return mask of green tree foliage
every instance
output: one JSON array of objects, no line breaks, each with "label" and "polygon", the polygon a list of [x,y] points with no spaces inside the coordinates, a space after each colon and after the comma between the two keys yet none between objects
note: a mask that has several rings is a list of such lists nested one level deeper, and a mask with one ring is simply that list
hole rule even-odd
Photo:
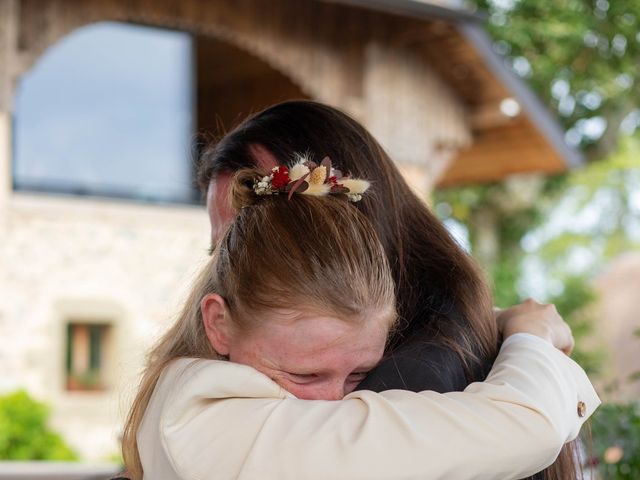
[{"label": "green tree foliage", "polygon": [[[624,251],[640,249],[640,141],[636,138],[625,138],[620,144],[618,151],[607,158],[565,176],[563,189],[554,198],[553,203],[546,213],[546,223],[528,234],[529,253],[537,255],[544,264],[547,277],[562,282],[567,276],[576,275],[591,277],[610,259]],[[582,254],[584,258],[580,265],[576,267],[575,257]]]},{"label": "green tree foliage", "polygon": [[[496,305],[509,305],[531,295],[559,303],[561,313],[579,323],[580,311],[588,302],[588,295],[574,295],[572,305],[567,304],[568,292],[588,291],[588,279],[606,260],[623,251],[637,246],[632,233],[640,228],[636,219],[640,216],[631,203],[637,200],[640,150],[637,140],[627,139],[616,154],[621,132],[638,136],[640,116],[640,3],[634,0],[560,0],[549,2],[534,0],[478,0],[471,3],[489,13],[487,27],[495,40],[494,49],[505,57],[516,73],[525,79],[558,115],[567,132],[568,141],[584,149],[592,160],[599,160],[583,170],[550,178],[517,177],[493,184],[460,188],[436,193],[436,202],[448,206],[439,210],[467,226],[472,251],[492,280]],[[545,287],[542,292],[533,290],[523,271],[527,258],[536,256],[538,269],[543,272]],[[586,230],[570,228],[581,211],[592,211],[597,223]],[[566,228],[551,232],[549,217],[560,210],[564,209]],[[578,272],[575,267],[575,258],[590,250],[593,259]]]},{"label": "green tree foliage", "polygon": [[640,121],[640,3],[636,0],[477,0],[474,4],[490,13],[488,27],[496,42],[495,47],[498,52],[508,57],[516,73],[525,78],[548,105],[555,109],[567,131],[567,140],[583,147],[591,158],[600,159],[615,150],[620,131],[631,133]]},{"label": "green tree foliage", "polygon": [[[632,137],[622,141],[618,152],[601,161],[563,175],[546,180],[537,177],[508,179],[496,184],[449,189],[435,194],[436,211],[446,213],[444,220],[452,219],[467,225],[472,254],[480,261],[492,280],[495,302],[499,306],[510,305],[530,296],[557,304],[559,311],[572,326],[577,339],[588,336],[591,329],[591,320],[588,308],[595,298],[589,281],[611,258],[627,250],[640,249],[640,140]],[[583,350],[579,341],[575,356],[590,372],[595,372],[602,359],[602,352]]]},{"label": "green tree foliage", "polygon": [[47,425],[49,410],[46,405],[33,399],[24,390],[20,390],[0,397],[0,459],[5,460],[77,460],[77,456],[58,434],[51,431]]},{"label": "green tree foliage", "polygon": [[582,339],[592,336],[593,332],[593,317],[590,307],[596,299],[595,293],[585,278],[578,276],[571,276],[564,279],[562,293],[549,297],[548,302],[555,304],[557,309],[571,326],[574,337],[578,340],[571,357],[583,367],[588,374],[597,374],[607,353],[602,348],[583,343]]},{"label": "green tree foliage", "polygon": [[593,450],[597,458],[599,469],[603,480],[636,480],[640,478],[640,404],[619,405],[613,404],[604,404],[597,410],[592,419]]},{"label": "green tree foliage", "polygon": [[467,226],[471,252],[486,272],[492,284],[495,305],[504,307],[517,303],[523,298],[518,289],[518,282],[521,276],[523,251],[520,241],[529,231],[540,223],[543,213],[542,205],[536,199],[545,186],[541,179],[520,177],[493,184],[455,188],[435,192],[436,212],[446,212],[441,216],[445,221],[452,219]]}]

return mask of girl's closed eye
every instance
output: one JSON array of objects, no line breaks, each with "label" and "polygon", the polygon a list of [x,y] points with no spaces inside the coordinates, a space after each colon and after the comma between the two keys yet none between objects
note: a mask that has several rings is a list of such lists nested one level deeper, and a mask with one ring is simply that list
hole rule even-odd
[{"label": "girl's closed eye", "polygon": [[[313,382],[322,378],[319,374],[311,373],[299,373],[287,372],[287,374],[290,378],[290,379],[296,383],[304,384]],[[347,378],[347,382],[354,383],[358,383],[362,381],[367,376],[368,372],[365,371],[361,372],[354,372],[350,374]]]},{"label": "girl's closed eye", "polygon": [[310,383],[318,379],[320,375],[313,373],[299,373],[287,372],[287,374],[293,382],[300,384],[305,384]]}]

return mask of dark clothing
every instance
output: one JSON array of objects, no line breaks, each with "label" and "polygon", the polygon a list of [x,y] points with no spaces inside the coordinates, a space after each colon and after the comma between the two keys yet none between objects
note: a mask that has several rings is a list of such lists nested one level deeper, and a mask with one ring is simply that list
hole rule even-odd
[{"label": "dark clothing", "polygon": [[468,384],[461,360],[456,353],[445,347],[422,341],[413,341],[396,349],[394,353],[387,357],[373,370],[369,374],[362,383],[358,386],[358,390],[369,390],[378,392],[386,390],[399,389],[417,392],[425,390],[432,390],[440,393],[464,390]]},{"label": "dark clothing", "polygon": [[[422,340],[412,340],[399,347],[391,354],[382,360],[378,366],[359,384],[357,390],[369,390],[377,392],[395,389],[407,390],[417,392],[429,390],[441,393],[464,390],[468,384],[462,362],[459,356],[449,348]],[[525,480],[544,480],[544,474],[540,472]]]}]

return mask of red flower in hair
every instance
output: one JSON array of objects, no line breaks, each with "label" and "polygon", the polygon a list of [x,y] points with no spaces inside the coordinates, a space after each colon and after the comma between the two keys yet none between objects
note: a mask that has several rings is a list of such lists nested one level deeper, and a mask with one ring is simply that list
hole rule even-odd
[{"label": "red flower in hair", "polygon": [[290,183],[288,168],[285,166],[279,166],[273,170],[271,184],[273,188],[278,190],[283,188]]}]

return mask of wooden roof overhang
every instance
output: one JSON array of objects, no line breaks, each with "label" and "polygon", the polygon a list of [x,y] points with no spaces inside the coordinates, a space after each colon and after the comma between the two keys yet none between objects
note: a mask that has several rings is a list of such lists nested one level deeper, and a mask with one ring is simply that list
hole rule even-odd
[{"label": "wooden roof overhang", "polygon": [[[476,12],[454,9],[417,0],[323,0],[332,3],[342,4],[425,22],[430,38],[424,53],[429,62],[461,99],[468,110],[473,139],[471,146],[459,152],[449,168],[438,183],[440,187],[471,183],[495,181],[512,174],[530,172],[557,173],[584,163],[582,154],[566,144],[562,127],[525,83],[507,65],[504,59],[493,50],[492,41],[483,28],[484,17]],[[519,103],[520,113],[512,118],[501,112],[501,103],[506,99],[512,99]]]}]

